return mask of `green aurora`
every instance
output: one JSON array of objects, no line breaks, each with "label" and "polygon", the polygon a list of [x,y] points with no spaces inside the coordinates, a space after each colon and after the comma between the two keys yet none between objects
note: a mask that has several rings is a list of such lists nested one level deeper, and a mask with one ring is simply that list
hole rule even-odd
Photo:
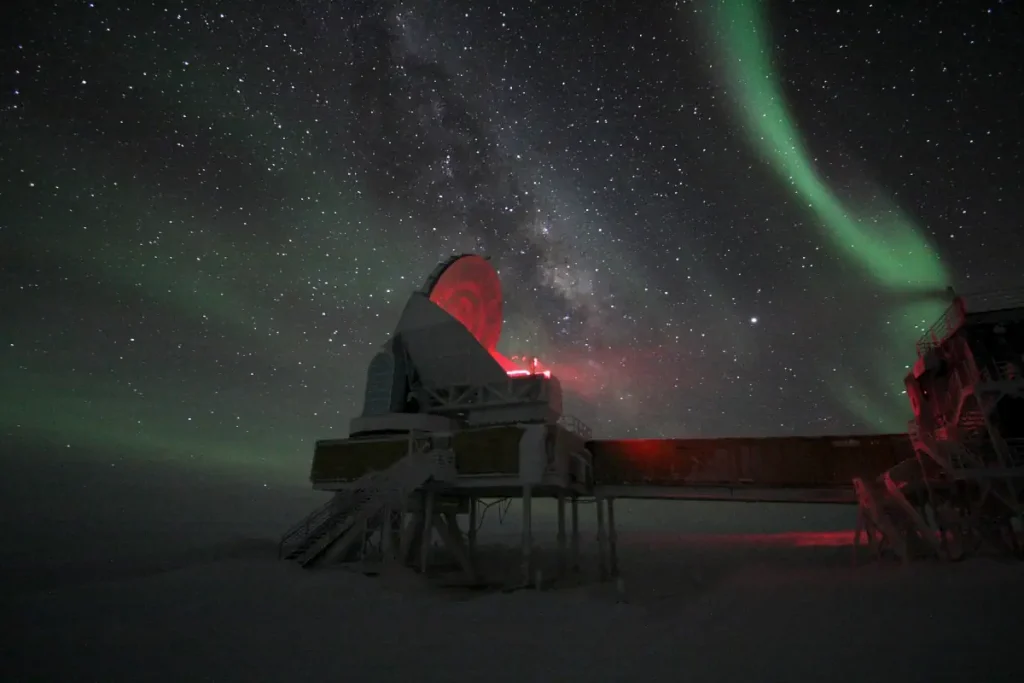
[{"label": "green aurora", "polygon": [[[195,338],[169,334],[168,344],[219,340],[249,361],[256,377],[250,386],[223,386],[213,357],[197,371],[209,385],[193,386],[143,356],[130,339],[108,337],[100,322],[91,343],[114,344],[133,369],[126,375],[109,367],[78,368],[65,354],[47,352],[47,346],[77,348],[59,317],[73,313],[75,292],[69,293],[69,311],[42,311],[40,329],[7,329],[0,347],[0,430],[43,435],[55,443],[83,445],[114,460],[126,455],[229,468],[247,476],[303,479],[314,438],[344,435],[336,415],[351,415],[358,406],[330,398],[355,393],[349,376],[335,384],[331,358],[336,339],[317,339],[308,353],[311,316],[353,317],[382,315],[381,292],[389,292],[387,303],[396,308],[417,283],[406,278],[428,274],[437,259],[431,249],[396,253],[392,227],[398,218],[366,199],[358,178],[332,177],[324,160],[315,157],[309,131],[244,98],[231,74],[195,63],[185,85],[168,75],[187,55],[154,55],[151,61],[109,58],[110,87],[130,94],[129,106],[172,116],[184,139],[197,130],[218,140],[218,153],[254,179],[253,192],[269,205],[282,196],[301,197],[300,208],[276,217],[279,229],[263,244],[228,237],[251,229],[250,218],[225,201],[223,206],[200,205],[194,188],[169,186],[161,166],[174,162],[174,146],[144,169],[119,159],[115,141],[96,141],[86,148],[75,133],[56,127],[27,128],[6,153],[9,165],[37,182],[33,192],[46,193],[46,212],[8,216],[25,228],[25,252],[64,273],[69,289],[90,288],[124,304],[126,317],[148,309],[170,312]],[[946,269],[921,232],[898,208],[861,213],[843,203],[815,170],[786,107],[768,46],[768,28],[757,1],[716,2],[712,16],[717,50],[744,131],[770,167],[814,219],[826,243],[865,273],[865,277],[899,303],[880,324],[880,351],[868,377],[830,387],[855,414],[878,429],[897,429],[907,408],[898,386],[916,335],[940,314],[943,304],[925,299],[948,282]],[[297,387],[309,382],[331,410],[309,413],[311,402],[267,393],[260,375],[294,375]],[[647,293],[648,282],[628,267],[621,288]],[[82,226],[73,239],[50,240],[52,225]],[[380,339],[346,337],[345,344],[371,352]],[[242,410],[265,418],[258,426],[236,424]],[[304,292],[317,303],[294,304],[284,293]],[[217,185],[218,178],[197,176],[195,182]],[[309,357],[322,359],[321,367],[309,367]],[[652,291],[651,306],[663,295]],[[347,375],[362,376],[362,365]]]},{"label": "green aurora", "polygon": [[900,360],[912,353],[913,343],[943,311],[947,304],[940,296],[951,280],[943,261],[926,236],[900,208],[890,203],[883,211],[862,209],[840,198],[818,172],[788,108],[772,54],[767,9],[760,0],[712,0],[709,28],[713,38],[715,71],[723,72],[731,105],[750,145],[755,149],[789,191],[793,200],[807,209],[822,240],[849,263],[855,265],[893,308],[876,326],[878,352],[866,378],[846,377],[828,386],[853,413],[880,429],[902,429],[905,424],[894,416],[907,414],[907,405],[899,387],[908,364]]}]

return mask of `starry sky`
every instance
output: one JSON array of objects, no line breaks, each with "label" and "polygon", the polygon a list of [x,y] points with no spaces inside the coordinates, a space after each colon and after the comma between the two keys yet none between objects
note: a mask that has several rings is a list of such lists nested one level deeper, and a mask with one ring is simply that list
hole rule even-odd
[{"label": "starry sky", "polygon": [[306,476],[313,439],[342,436],[361,406],[366,363],[392,330],[404,301],[439,261],[461,251],[490,255],[504,283],[506,320],[500,351],[538,356],[559,374],[599,436],[766,435],[901,431],[910,413],[900,385],[918,336],[943,311],[942,289],[980,290],[1020,285],[1022,186],[1021,8],[1011,2],[758,2],[750,0],[633,3],[309,0],[208,2],[34,2],[1,9],[0,144],[0,428],[5,437],[82,449],[105,461],[151,460],[298,480]]}]

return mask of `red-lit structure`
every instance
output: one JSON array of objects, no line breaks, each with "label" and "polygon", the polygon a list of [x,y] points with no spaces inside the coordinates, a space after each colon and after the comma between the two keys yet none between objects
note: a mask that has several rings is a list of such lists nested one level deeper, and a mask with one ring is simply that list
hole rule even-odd
[{"label": "red-lit structure", "polygon": [[[905,434],[778,438],[595,440],[588,426],[563,412],[559,378],[534,358],[507,358],[497,350],[502,328],[502,300],[499,276],[484,257],[463,254],[441,262],[408,301],[392,336],[369,364],[363,413],[351,421],[348,437],[317,441],[310,477],[315,489],[333,492],[331,499],[292,528],[281,541],[281,554],[303,566],[368,557],[428,570],[436,536],[470,579],[476,579],[475,538],[481,499],[521,498],[523,507],[521,579],[532,582],[532,501],[537,495],[557,499],[559,554],[562,572],[579,565],[578,503],[583,498],[595,502],[601,574],[617,572],[614,501],[622,497],[859,505],[861,530],[878,553],[892,552],[906,560],[918,550],[949,557],[952,510],[959,514],[958,539],[968,527],[980,533],[988,519],[998,519],[1003,535],[1020,513],[1017,440],[1019,384],[1023,308],[971,314],[959,299],[944,330],[933,331],[907,384],[916,415],[910,438]],[[984,429],[989,439],[973,448],[976,479],[964,480],[968,437],[978,439]]]},{"label": "red-lit structure", "polygon": [[497,273],[485,258],[474,255],[462,255],[453,257],[439,264],[428,278],[423,290],[429,292],[429,299],[467,328],[474,337],[490,354],[510,376],[524,376],[532,374],[545,374],[550,378],[550,371],[543,369],[538,358],[508,358],[497,349],[503,325],[503,300],[500,280]]},{"label": "red-lit structure", "polygon": [[1024,509],[1024,291],[1005,291],[965,297],[955,295],[947,311],[917,343],[917,358],[904,383],[913,414],[908,429],[915,456],[874,480],[856,479],[865,530],[878,541],[877,548],[907,559],[917,554],[931,554],[953,559],[982,549],[1020,555]]}]

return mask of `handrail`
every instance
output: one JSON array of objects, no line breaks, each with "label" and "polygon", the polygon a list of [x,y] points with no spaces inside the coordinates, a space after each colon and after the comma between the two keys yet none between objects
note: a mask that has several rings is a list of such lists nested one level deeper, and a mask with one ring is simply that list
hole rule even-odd
[{"label": "handrail", "polygon": [[966,311],[963,299],[959,297],[948,307],[939,318],[916,343],[917,354],[922,357],[929,351],[939,346],[960,328],[965,318]]},{"label": "handrail", "polygon": [[922,356],[930,350],[937,347],[957,331],[964,321],[968,311],[980,313],[1024,307],[1024,287],[980,291],[957,296],[952,303],[916,343],[918,355]]},{"label": "handrail", "polygon": [[[286,544],[298,536],[305,538],[317,527],[331,517],[331,511],[336,502],[333,497],[323,505],[307,515],[283,534],[279,542],[278,549],[279,560],[284,557]],[[314,525],[313,519],[317,520]]]},{"label": "handrail", "polygon": [[998,361],[994,363],[994,367],[986,366],[979,368],[979,381],[985,383],[1007,381],[1019,381],[1024,379],[1024,374],[1023,369],[1016,364],[1008,361]]},{"label": "handrail", "polygon": [[[334,509],[339,503],[333,495],[327,502],[307,515],[282,535],[278,547],[279,559],[284,557],[286,545],[297,537],[306,538],[319,527],[337,514],[345,514],[339,510]],[[379,476],[381,472],[369,472],[355,481],[353,488],[357,491],[367,488],[375,478]]]},{"label": "handrail", "polygon": [[[282,536],[278,546],[279,558],[283,558],[296,549],[307,552],[306,544],[317,530],[325,525],[335,523],[342,519],[357,516],[365,506],[381,495],[393,497],[396,503],[402,501],[410,492],[410,479],[415,476],[416,486],[425,481],[423,474],[427,477],[443,475],[446,469],[454,470],[454,452],[449,449],[435,449],[429,447],[417,449],[395,462],[385,470],[369,472],[356,480],[349,494],[350,498],[341,506],[335,497],[305,517]],[[324,542],[323,548],[330,544],[338,536],[331,531],[331,537],[325,540],[318,535],[317,543]]]},{"label": "handrail", "polygon": [[981,291],[963,295],[967,310],[978,312],[985,312],[1020,307],[1024,307],[1024,287],[1015,287]]},{"label": "handrail", "polygon": [[588,441],[592,438],[593,434],[592,430],[588,425],[578,418],[572,415],[564,414],[556,421],[559,425],[581,437],[583,440]]}]

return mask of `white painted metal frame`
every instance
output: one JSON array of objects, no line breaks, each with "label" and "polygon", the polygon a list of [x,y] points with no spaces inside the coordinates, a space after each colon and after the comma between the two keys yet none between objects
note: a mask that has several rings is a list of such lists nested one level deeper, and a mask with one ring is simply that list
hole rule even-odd
[{"label": "white painted metal frame", "polygon": [[541,375],[511,377],[502,381],[479,384],[462,384],[434,387],[421,384],[414,389],[414,393],[424,401],[423,411],[436,413],[457,412],[527,404],[550,404],[554,386],[551,380]]}]

